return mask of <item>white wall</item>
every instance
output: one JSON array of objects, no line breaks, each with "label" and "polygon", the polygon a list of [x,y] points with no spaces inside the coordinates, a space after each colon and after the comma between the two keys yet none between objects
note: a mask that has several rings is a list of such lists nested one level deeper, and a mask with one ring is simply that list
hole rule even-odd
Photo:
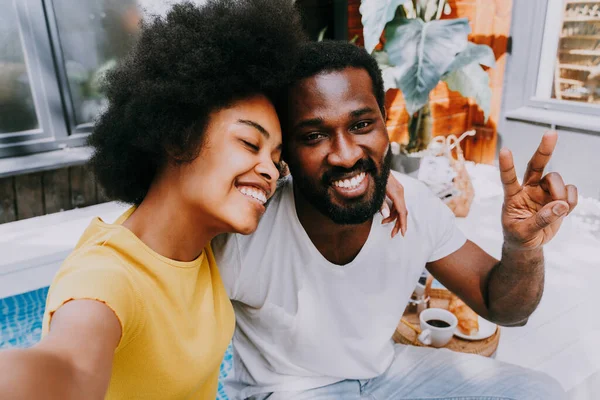
[{"label": "white wall", "polygon": [[[561,173],[566,183],[577,185],[581,196],[590,197],[600,199],[600,135],[563,130],[558,130],[559,138],[556,150],[548,167],[548,171],[555,171]],[[501,144],[511,149],[515,159],[515,164],[519,177],[523,176],[528,161],[535,151],[547,127],[518,121],[504,121],[502,132],[500,132]]]}]

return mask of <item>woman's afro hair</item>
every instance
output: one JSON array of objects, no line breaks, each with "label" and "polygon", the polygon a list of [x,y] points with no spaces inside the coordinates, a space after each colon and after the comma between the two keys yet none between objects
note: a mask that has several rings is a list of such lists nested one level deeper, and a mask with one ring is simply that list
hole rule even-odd
[{"label": "woman's afro hair", "polygon": [[187,2],[174,5],[165,17],[155,16],[142,23],[139,40],[127,57],[112,71],[107,74],[105,84],[108,107],[99,118],[88,141],[94,149],[91,164],[99,182],[109,197],[123,202],[137,204],[141,203],[157,173],[168,161],[187,162],[197,157],[202,141],[202,135],[211,112],[229,106],[235,101],[261,94],[274,101],[277,95],[289,82],[292,69],[297,58],[299,45],[305,40],[300,17],[291,0],[210,0],[200,6]]}]

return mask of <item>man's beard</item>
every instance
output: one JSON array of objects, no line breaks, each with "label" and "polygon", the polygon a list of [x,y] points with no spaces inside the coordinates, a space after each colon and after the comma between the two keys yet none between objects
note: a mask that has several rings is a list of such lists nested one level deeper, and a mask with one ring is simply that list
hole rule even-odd
[{"label": "man's beard", "polygon": [[[377,174],[377,167],[371,158],[359,160],[351,169],[335,167],[324,173],[320,183],[314,184],[300,174],[292,174],[294,182],[303,197],[320,212],[337,224],[360,224],[369,220],[381,207],[385,199],[387,182],[390,173],[392,156],[391,150],[388,148],[381,167],[381,171]],[[374,185],[374,190],[370,198],[365,199],[342,206],[333,203],[330,198],[329,189],[332,182],[344,176],[355,175],[363,172],[373,177]]]}]

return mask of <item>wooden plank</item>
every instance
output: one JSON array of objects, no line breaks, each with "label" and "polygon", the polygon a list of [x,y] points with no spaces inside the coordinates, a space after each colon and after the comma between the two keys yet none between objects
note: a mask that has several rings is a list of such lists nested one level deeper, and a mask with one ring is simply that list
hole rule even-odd
[{"label": "wooden plank", "polygon": [[475,126],[473,127],[477,132],[476,136],[479,136],[480,140],[481,155],[479,162],[482,163],[491,164],[495,161],[497,142],[498,138],[496,129],[495,124],[489,124],[488,122],[488,126]]},{"label": "wooden plank", "polygon": [[409,116],[403,103],[399,106],[394,105],[394,107],[388,108],[387,113],[387,125],[391,126],[394,125],[406,124],[409,120]]},{"label": "wooden plank", "polygon": [[556,80],[561,83],[569,84],[574,85],[582,86],[586,83],[583,81],[573,79],[559,78]]},{"label": "wooden plank", "polygon": [[585,40],[600,40],[600,35],[561,35],[560,39],[566,39]]},{"label": "wooden plank", "polygon": [[432,115],[434,119],[438,118],[442,118],[462,113],[469,112],[469,100],[464,97],[457,97],[459,98],[445,99],[439,99],[431,102],[430,105]]},{"label": "wooden plank", "polygon": [[596,0],[595,1],[593,0],[592,1],[588,0],[567,0],[566,3],[567,4],[588,4],[592,3],[592,4],[596,3],[600,4],[600,1]]},{"label": "wooden plank", "polygon": [[42,173],[35,173],[33,174],[19,175],[14,178],[15,180],[17,218],[19,220],[42,215],[45,215],[42,180]]},{"label": "wooden plank", "polygon": [[568,69],[582,71],[590,71],[595,67],[582,65],[572,64],[561,64],[558,66],[562,69]]},{"label": "wooden plank", "polygon": [[481,162],[481,142],[476,134],[475,136],[470,136],[464,139],[461,143],[461,147],[463,150],[464,155],[466,160],[471,161],[478,163]]},{"label": "wooden plank", "polygon": [[438,118],[433,120],[433,136],[441,135],[446,136],[450,134],[454,134],[458,136],[466,131],[469,113],[465,112],[442,118]]},{"label": "wooden plank", "polygon": [[408,124],[402,124],[400,125],[393,125],[387,127],[389,137],[391,141],[406,144],[408,143]]},{"label": "wooden plank", "polygon": [[590,56],[600,56],[600,50],[595,50],[575,49],[571,49],[565,50],[567,49],[563,50],[559,50],[560,55],[561,54],[575,55]]},{"label": "wooden plank", "polygon": [[494,18],[496,14],[496,2],[488,0],[478,0],[476,10],[476,18],[474,22],[474,32],[476,32],[476,39],[473,41],[478,44],[484,44],[491,47],[494,37],[494,32],[495,28],[494,23]]},{"label": "wooden plank", "polygon": [[73,167],[69,169],[69,175],[71,190],[71,203],[72,207],[84,207],[96,204],[97,200],[96,185],[95,179],[91,167],[86,165],[84,166]]},{"label": "wooden plank", "polygon": [[14,177],[7,177],[9,178],[0,179],[0,223],[15,221],[17,219],[16,210],[16,198],[14,188]]},{"label": "wooden plank", "polygon": [[44,194],[45,209],[45,213],[49,214],[71,209],[71,205],[69,185],[69,173],[67,168],[60,168],[62,169],[53,170],[44,172],[42,177]]},{"label": "wooden plank", "polygon": [[563,22],[600,22],[600,17],[594,17],[580,16],[578,17],[572,17],[564,18]]}]

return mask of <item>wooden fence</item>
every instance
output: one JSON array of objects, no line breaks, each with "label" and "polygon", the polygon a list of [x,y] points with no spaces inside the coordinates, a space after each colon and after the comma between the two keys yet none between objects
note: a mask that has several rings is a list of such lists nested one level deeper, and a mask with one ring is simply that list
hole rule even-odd
[{"label": "wooden fence", "polygon": [[0,179],[0,223],[15,221],[78,207],[83,207],[109,201],[95,181],[93,174],[88,166],[84,165],[22,175],[12,176]]}]

